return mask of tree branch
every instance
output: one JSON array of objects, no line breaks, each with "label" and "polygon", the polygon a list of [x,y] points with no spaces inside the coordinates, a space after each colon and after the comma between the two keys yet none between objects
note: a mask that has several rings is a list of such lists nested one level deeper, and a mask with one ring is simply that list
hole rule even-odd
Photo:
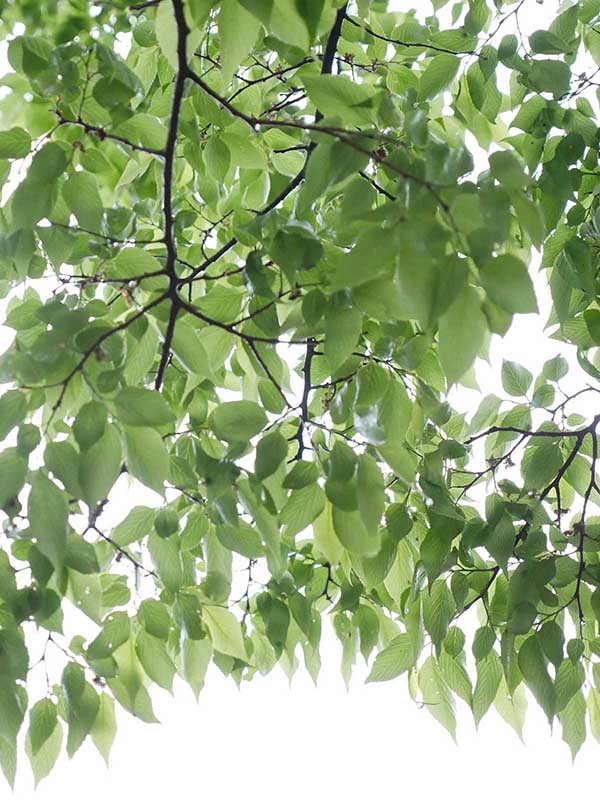
[{"label": "tree branch", "polygon": [[177,47],[178,69],[175,81],[166,147],[163,175],[163,207],[164,235],[167,252],[165,270],[169,278],[169,295],[171,302],[170,314],[162,349],[161,358],[155,381],[155,391],[160,389],[168,362],[179,309],[177,262],[177,251],[174,233],[173,186],[174,165],[181,107],[183,99],[188,66],[186,49],[189,30],[185,18],[184,8],[181,0],[172,0],[177,30]]},{"label": "tree branch", "polygon": [[312,388],[311,379],[311,368],[312,362],[315,352],[316,342],[313,337],[307,341],[306,350],[302,372],[304,381],[303,386],[303,391],[300,406],[300,417],[298,431],[295,437],[298,442],[298,448],[293,460],[300,461],[306,448],[304,438],[305,428],[309,420],[309,402],[310,392]]},{"label": "tree branch", "polygon": [[86,134],[92,134],[98,137],[102,141],[108,139],[117,142],[126,146],[133,150],[162,157],[166,154],[164,149],[153,148],[136,144],[125,138],[115,134],[108,132],[102,127],[88,123],[80,117],[73,119],[69,119],[64,117],[61,110],[58,108],[55,112],[59,119],[59,125],[67,125],[67,124],[79,126],[83,128]]},{"label": "tree branch", "polygon": [[343,18],[352,25],[365,31],[375,38],[385,42],[407,48],[414,47],[422,47],[437,52],[455,55],[471,55],[480,57],[479,52],[471,50],[459,51],[434,45],[423,42],[410,42],[388,37],[384,35],[376,33],[370,26],[361,24],[346,14]]}]

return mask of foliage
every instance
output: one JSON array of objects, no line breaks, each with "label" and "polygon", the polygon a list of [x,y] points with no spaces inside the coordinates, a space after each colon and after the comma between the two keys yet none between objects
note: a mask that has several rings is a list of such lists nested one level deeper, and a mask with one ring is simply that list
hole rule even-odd
[{"label": "foliage", "polygon": [[[5,516],[0,555],[0,762],[9,781],[14,778],[19,730],[38,781],[49,771],[64,745],[71,756],[89,735],[106,759],[115,732],[114,701],[146,722],[155,720],[149,686],[171,690],[176,674],[199,693],[210,661],[238,683],[280,666],[292,675],[300,657],[316,680],[322,621],[331,620],[342,649],[342,673],[347,680],[358,655],[370,661],[372,682],[407,674],[409,690],[454,735],[456,698],[470,706],[477,724],[492,704],[520,734],[526,686],[576,754],[589,728],[600,738],[600,540],[597,423],[577,415],[558,384],[569,368],[561,356],[547,362],[537,377],[511,361],[501,369],[505,397],[485,396],[472,416],[453,411],[446,394],[454,384],[474,385],[473,363],[519,314],[538,312],[528,266],[533,248],[540,249],[553,300],[550,333],[573,347],[598,392],[600,329],[598,293],[598,129],[589,97],[596,85],[580,59],[600,61],[600,0],[566,3],[547,29],[518,37],[521,2],[433,0],[434,13],[391,11],[383,0],[153,0],[128,7],[122,0],[94,5],[80,0],[2,1],[0,7],[11,70],[2,78],[0,177],[7,187],[0,219],[0,280],[14,341],[0,358],[1,398],[0,504]],[[148,502],[121,510],[127,490],[138,496],[148,489]],[[473,150],[485,161],[483,172],[474,171]]]}]

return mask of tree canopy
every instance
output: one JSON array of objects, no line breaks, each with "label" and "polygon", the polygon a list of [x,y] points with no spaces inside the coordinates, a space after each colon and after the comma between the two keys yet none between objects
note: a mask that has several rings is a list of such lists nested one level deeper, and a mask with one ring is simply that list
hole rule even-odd
[{"label": "tree canopy", "polygon": [[[0,179],[6,188],[0,215],[0,283],[11,344],[0,357],[0,502],[3,524],[0,552],[0,764],[9,782],[14,781],[20,731],[37,780],[48,773],[64,746],[71,757],[89,735],[106,759],[115,733],[115,702],[144,721],[153,722],[152,686],[171,691],[176,675],[199,693],[210,662],[238,683],[281,667],[291,675],[301,662],[316,680],[322,627],[331,624],[340,644],[342,674],[347,681],[357,658],[368,659],[371,682],[405,676],[410,694],[455,735],[457,702],[468,705],[477,724],[492,706],[521,734],[527,689],[576,754],[589,731],[600,739],[600,536],[597,417],[581,416],[576,397],[600,389],[600,351],[597,73],[600,69],[600,0],[562,3],[557,14],[539,13],[546,28],[524,34],[518,20],[527,1],[435,0],[411,10],[380,0],[151,0],[134,4],[77,0],[0,0],[1,30],[9,58],[0,93]],[[474,413],[460,414],[447,399],[453,385],[476,387],[475,360],[508,331],[515,315],[540,313],[530,271],[539,259],[554,302],[546,328],[560,350],[573,349],[590,384],[565,395],[568,361],[559,354],[533,374],[517,362],[503,362],[502,396],[484,395]]]}]

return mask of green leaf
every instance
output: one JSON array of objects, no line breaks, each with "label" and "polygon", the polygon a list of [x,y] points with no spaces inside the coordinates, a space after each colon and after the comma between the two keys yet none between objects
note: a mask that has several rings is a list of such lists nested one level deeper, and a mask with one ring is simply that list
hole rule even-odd
[{"label": "green leaf", "polygon": [[550,31],[538,30],[533,33],[529,38],[529,42],[532,52],[539,54],[550,54],[554,55],[563,53],[568,50],[568,45],[560,38]]},{"label": "green leaf", "polygon": [[511,313],[536,313],[538,309],[533,285],[525,264],[514,256],[508,255],[501,255],[486,264],[481,273],[482,284],[491,299],[502,308]]},{"label": "green leaf", "polygon": [[171,592],[176,592],[181,588],[183,581],[183,570],[178,542],[175,536],[165,540],[154,533],[151,533],[148,538],[148,548],[154,565],[162,582],[167,590]]},{"label": "green leaf", "polygon": [[73,756],[90,733],[99,709],[99,697],[93,687],[86,681],[82,668],[71,661],[63,671],[62,682],[66,702],[68,733],[66,748],[69,757]]},{"label": "green leaf", "polygon": [[110,752],[115,738],[117,729],[115,715],[114,702],[111,696],[106,692],[102,692],[100,696],[100,704],[91,731],[91,737],[94,744],[108,766]]},{"label": "green leaf", "polygon": [[94,232],[99,230],[103,214],[103,206],[94,176],[86,172],[76,172],[67,179],[62,190],[63,197],[67,205],[77,219],[80,226]]},{"label": "green leaf", "polygon": [[380,538],[379,534],[367,530],[358,511],[344,511],[334,505],[332,510],[333,528],[336,536],[345,549],[353,553],[367,557],[377,555],[380,545]]},{"label": "green leaf", "polygon": [[524,479],[525,485],[528,489],[535,489],[542,490],[546,488],[557,474],[561,466],[563,461],[561,453],[559,449],[556,445],[551,443],[545,443],[537,447],[528,448],[524,456],[521,466],[521,471]]},{"label": "green leaf", "polygon": [[89,449],[103,434],[107,423],[107,412],[106,408],[103,404],[96,401],[90,401],[81,408],[73,424],[73,433],[81,450]]},{"label": "green leaf", "polygon": [[28,502],[28,515],[31,533],[35,538],[38,549],[52,564],[57,572],[62,568],[66,550],[67,536],[68,507],[67,500],[63,492],[41,472],[37,471],[34,476],[31,483],[31,490]]},{"label": "green leaf", "polygon": [[302,461],[297,461],[282,482],[282,488],[291,489],[302,489],[311,484],[316,482],[319,476],[319,470],[317,466],[314,462]]},{"label": "green leaf", "polygon": [[433,583],[430,593],[423,598],[423,623],[435,647],[439,650],[448,630],[449,624],[456,610],[450,591],[443,579],[439,579]]},{"label": "green leaf", "polygon": [[145,506],[136,506],[128,514],[126,518],[115,527],[112,532],[111,537],[115,543],[123,547],[139,540],[143,538],[153,530],[153,526],[156,510]]},{"label": "green leaf", "polygon": [[[17,745],[16,741],[10,741],[0,738],[0,766],[5,777],[11,788],[13,790],[16,778],[17,760]],[[27,748],[28,739],[25,743]]]},{"label": "green leaf", "polygon": [[570,749],[573,761],[584,742],[586,737],[586,702],[582,692],[578,691],[572,698],[564,710],[558,715],[561,723],[563,740],[567,743]]},{"label": "green leaf", "polygon": [[153,148],[159,150],[165,148],[167,137],[167,129],[154,115],[138,112],[134,116],[117,126],[115,130],[115,134],[143,147]]},{"label": "green leaf", "polygon": [[423,100],[434,98],[451,84],[455,77],[460,67],[460,59],[454,55],[442,53],[432,58],[420,77],[419,86],[419,98]]},{"label": "green leaf", "polygon": [[137,655],[144,670],[151,679],[160,686],[168,691],[172,692],[172,686],[175,673],[175,668],[166,651],[166,647],[163,641],[141,629],[137,635],[135,645]]},{"label": "green leaf", "polygon": [[560,713],[567,707],[572,699],[581,688],[585,680],[585,671],[580,663],[574,663],[569,659],[565,659],[559,666],[557,670],[555,680],[556,702],[556,711]]},{"label": "green leaf", "polygon": [[512,696],[509,696],[508,689],[504,677],[501,681],[499,690],[494,701],[495,708],[502,717],[515,731],[521,740],[523,739],[523,728],[527,703],[524,687],[520,685],[513,691]]},{"label": "green leaf", "polygon": [[0,159],[14,158],[16,159],[25,158],[29,153],[31,149],[31,138],[27,131],[19,127],[14,127],[8,130],[0,131]]},{"label": "green leaf", "polygon": [[161,263],[147,251],[140,248],[132,247],[123,247],[114,260],[114,276],[123,279],[133,278],[138,276],[161,271]]},{"label": "green leaf", "polygon": [[220,12],[218,18],[218,30],[221,41],[222,61],[221,65],[223,84],[227,85],[240,64],[245,60],[255,43],[260,27],[259,21],[251,14],[236,0],[223,0],[220,6]]},{"label": "green leaf", "polygon": [[538,640],[535,636],[529,636],[520,647],[518,655],[518,664],[525,681],[548,718],[551,723],[556,711],[556,693],[551,679],[549,675],[541,647]]},{"label": "green leaf", "polygon": [[146,631],[153,636],[166,641],[168,639],[171,628],[171,621],[167,606],[159,600],[149,599],[144,599],[140,605],[137,615],[140,622]]},{"label": "green leaf", "polygon": [[76,533],[71,533],[67,539],[67,546],[65,556],[65,565],[83,574],[88,574],[100,572],[100,567],[94,546],[89,542],[85,541],[81,535]]},{"label": "green leaf", "polygon": [[309,75],[304,76],[304,84],[310,100],[317,108],[326,110],[327,115],[338,116],[348,123],[358,124],[370,121],[373,115],[373,110],[374,89],[369,85],[356,83],[345,76],[324,74],[318,75]]},{"label": "green leaf", "polygon": [[439,667],[441,675],[448,688],[470,706],[472,702],[472,689],[470,677],[462,662],[459,658],[451,657],[448,653],[443,650],[440,655],[439,662]]},{"label": "green leaf", "polygon": [[500,661],[496,653],[492,651],[483,659],[477,663],[477,681],[474,690],[472,700],[473,715],[477,726],[491,705],[495,698],[502,678],[502,669]]},{"label": "green leaf", "polygon": [[121,471],[122,465],[122,455],[121,440],[115,425],[109,424],[97,441],[81,454],[78,477],[82,492],[83,498],[90,508],[94,507],[107,497]]},{"label": "green leaf", "polygon": [[57,723],[51,735],[34,755],[32,748],[31,739],[28,734],[25,741],[25,751],[30,761],[36,786],[46,777],[50,774],[56,762],[61,751],[63,739],[63,733],[61,725]]},{"label": "green leaf", "polygon": [[197,640],[186,639],[183,644],[183,661],[184,675],[194,694],[197,700],[200,691],[204,685],[204,679],[212,654],[211,642],[207,636],[203,639]]},{"label": "green leaf", "polygon": [[600,342],[600,310],[596,309],[587,309],[584,313],[584,317],[587,328],[591,338],[596,345]]},{"label": "green leaf", "polygon": [[325,506],[325,494],[322,488],[316,484],[312,484],[304,488],[293,490],[279,514],[279,522],[285,526],[285,535],[293,536],[307,528],[321,513]]},{"label": "green leaf", "polygon": [[258,558],[264,554],[264,548],[259,533],[251,526],[240,520],[237,526],[229,525],[217,525],[215,529],[217,538],[223,546],[248,558]]},{"label": "green leaf", "polygon": [[487,328],[479,297],[474,287],[466,287],[440,320],[439,329],[439,354],[442,366],[450,384],[456,383],[472,365],[482,347]]},{"label": "green leaf", "polygon": [[367,531],[376,533],[382,520],[385,504],[384,478],[374,458],[366,453],[358,457],[357,480],[357,488],[358,506],[362,521]]},{"label": "green leaf", "polygon": [[231,612],[222,607],[205,605],[202,610],[203,618],[209,631],[213,647],[220,652],[246,662],[249,661],[244,645],[240,623]]},{"label": "green leaf", "polygon": [[16,507],[15,502],[17,497],[25,483],[27,472],[27,461],[21,456],[16,448],[7,448],[0,453],[0,507],[10,512],[12,506]]},{"label": "green leaf", "polygon": [[568,65],[562,61],[547,59],[538,59],[533,62],[527,74],[527,81],[537,92],[547,92],[552,94],[556,100],[569,91],[571,76],[571,72]]},{"label": "green leaf", "polygon": [[55,729],[57,724],[57,705],[48,698],[45,698],[35,703],[30,710],[30,722],[28,734],[30,742],[32,755],[36,755],[51,736]]},{"label": "green leaf", "polygon": [[[537,616],[537,610],[535,606],[528,602],[516,603],[511,613],[507,626],[507,631],[515,635],[529,633]],[[511,548],[512,551],[512,543]]]},{"label": "green leaf", "polygon": [[600,692],[594,687],[590,687],[587,697],[587,705],[589,713],[590,730],[597,742],[600,742]]},{"label": "green leaf", "polygon": [[75,448],[67,441],[53,442],[48,444],[45,450],[44,457],[45,462],[48,468],[52,473],[54,477],[59,479],[65,487],[68,493],[74,497],[82,497],[83,492],[79,482],[78,472],[80,467],[78,454]]},{"label": "green leaf", "polygon": [[259,480],[263,480],[271,475],[276,471],[286,458],[288,451],[288,443],[281,433],[275,431],[262,438],[259,442],[256,449],[255,472],[256,476]]},{"label": "green leaf", "polygon": [[403,633],[395,637],[386,648],[378,653],[372,667],[366,682],[374,682],[391,680],[414,667],[416,659],[413,643],[407,633]]},{"label": "green leaf", "polygon": [[362,315],[358,310],[351,308],[333,308],[327,313],[324,351],[332,373],[340,367],[352,353],[356,347],[362,328]]},{"label": "green leaf", "polygon": [[87,648],[86,653],[88,659],[95,660],[104,659],[109,657],[123,644],[129,639],[131,628],[129,616],[126,612],[116,611],[108,615],[103,625],[102,630]]},{"label": "green leaf", "polygon": [[12,429],[18,425],[25,419],[26,411],[26,397],[20,390],[9,390],[0,397],[0,441],[5,439]]},{"label": "green leaf", "polygon": [[501,375],[502,385],[507,394],[517,397],[525,396],[529,390],[533,377],[530,371],[513,361],[504,360],[502,366]]},{"label": "green leaf", "polygon": [[490,170],[493,176],[503,185],[508,189],[518,190],[525,186],[529,183],[529,179],[524,173],[520,163],[512,152],[504,150],[491,154],[489,158]]},{"label": "green leaf", "polygon": [[289,628],[290,614],[287,606],[281,600],[272,597],[267,593],[263,593],[257,597],[257,608],[263,620],[267,637],[276,652],[281,653],[285,645]]},{"label": "green leaf", "polygon": [[50,215],[56,200],[56,187],[52,182],[40,185],[32,180],[24,180],[17,188],[11,198],[11,208],[14,228],[19,229],[31,229],[36,223]]},{"label": "green leaf", "polygon": [[260,432],[265,426],[267,422],[266,414],[260,406],[253,402],[244,400],[223,403],[216,408],[211,417],[212,427],[218,437],[230,442],[243,442],[249,440]]},{"label": "green leaf", "polygon": [[117,416],[125,425],[139,427],[156,427],[174,423],[175,415],[162,395],[157,392],[135,387],[126,387],[119,392],[114,401]]},{"label": "green leaf", "polygon": [[127,467],[130,474],[146,486],[162,495],[169,468],[168,455],[164,442],[159,433],[152,428],[134,427],[127,427],[125,431],[125,458]]},{"label": "green leaf", "polygon": [[419,686],[421,690],[425,706],[435,719],[443,725],[454,739],[456,732],[456,718],[454,705],[451,694],[443,680],[438,666],[434,658],[430,655],[420,669],[418,675]]}]

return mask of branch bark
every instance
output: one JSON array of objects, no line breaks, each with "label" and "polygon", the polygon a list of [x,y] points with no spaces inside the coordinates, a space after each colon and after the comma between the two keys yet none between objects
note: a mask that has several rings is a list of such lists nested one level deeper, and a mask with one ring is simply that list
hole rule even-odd
[{"label": "branch bark", "polygon": [[160,390],[168,362],[179,309],[177,262],[177,250],[174,233],[173,186],[174,166],[180,115],[187,73],[187,39],[189,31],[185,17],[182,0],[172,0],[177,30],[177,48],[178,70],[175,80],[165,155],[163,175],[163,207],[164,235],[167,252],[165,270],[169,278],[169,294],[171,305],[168,322],[162,349],[160,362],[155,381],[155,389]]}]

